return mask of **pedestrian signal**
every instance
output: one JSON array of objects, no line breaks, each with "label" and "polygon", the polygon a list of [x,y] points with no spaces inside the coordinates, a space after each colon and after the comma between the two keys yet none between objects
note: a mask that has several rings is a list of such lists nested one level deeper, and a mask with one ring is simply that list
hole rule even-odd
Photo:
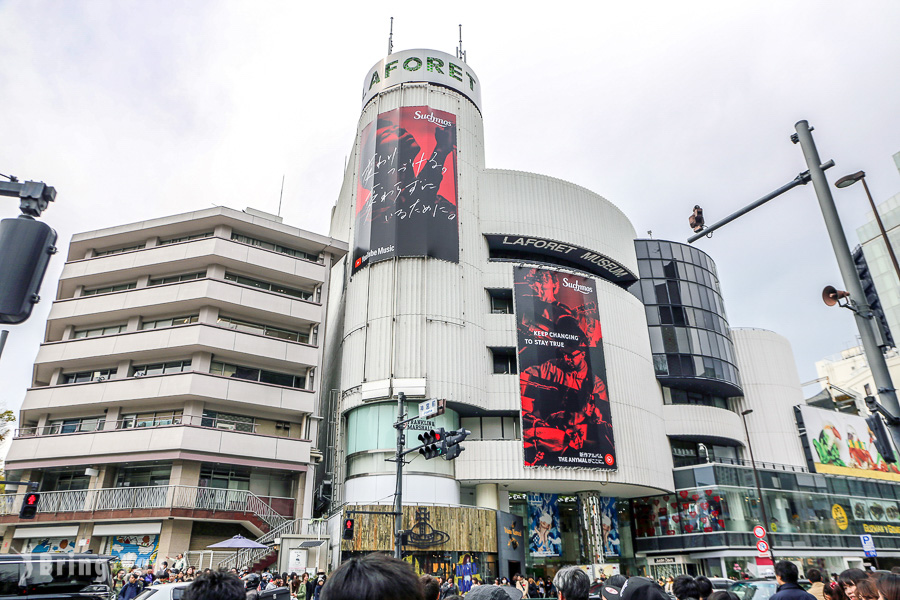
[{"label": "pedestrian signal", "polygon": [[354,519],[345,519],[344,524],[343,536],[342,536],[344,540],[352,540],[354,536]]},{"label": "pedestrian signal", "polygon": [[447,451],[444,456],[444,459],[450,461],[458,457],[465,448],[460,445],[468,436],[471,432],[468,430],[461,428],[461,429],[449,432],[446,436],[446,441]]},{"label": "pedestrian signal", "polygon": [[29,493],[25,495],[22,506],[20,510],[20,519],[33,519],[35,518],[39,503],[40,494],[36,493]]}]

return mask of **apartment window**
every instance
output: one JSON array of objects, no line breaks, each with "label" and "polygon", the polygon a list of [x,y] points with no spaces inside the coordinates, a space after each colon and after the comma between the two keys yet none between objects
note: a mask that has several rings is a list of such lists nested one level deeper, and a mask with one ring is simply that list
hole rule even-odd
[{"label": "apartment window", "polygon": [[102,415],[98,417],[90,417],[66,419],[58,419],[49,421],[43,432],[44,435],[66,434],[80,432],[92,432],[102,429],[105,419]]},{"label": "apartment window", "polygon": [[98,251],[95,250],[94,257],[104,256],[109,255],[132,251],[143,249],[145,248],[145,244],[142,244],[118,248],[108,250]]},{"label": "apartment window", "polygon": [[200,272],[171,276],[149,279],[148,286],[152,286],[186,281],[204,278],[206,277],[206,271],[202,271]]},{"label": "apartment window", "polygon": [[514,348],[491,348],[493,363],[493,374],[513,374],[517,373],[517,367],[516,352]]},{"label": "apartment window", "polygon": [[185,372],[190,370],[191,366],[191,359],[186,360],[162,362],[138,366],[133,367],[133,376],[137,377],[166,374]]},{"label": "apartment window", "polygon": [[72,338],[75,339],[91,337],[96,337],[120,333],[126,331],[127,326],[124,324],[117,325],[102,327],[98,327],[87,329],[77,330],[73,332]]},{"label": "apartment window", "polygon": [[117,368],[112,368],[110,369],[102,369],[91,371],[85,371],[74,373],[63,374],[62,379],[62,384],[80,383],[94,381],[102,381],[107,380],[117,373]]},{"label": "apartment window", "polygon": [[519,418],[511,416],[492,416],[488,417],[465,417],[460,419],[460,426],[472,432],[469,439],[495,440],[509,440],[520,439],[519,424]]},{"label": "apartment window", "polygon": [[162,328],[188,324],[198,322],[199,315],[189,315],[149,321],[144,321],[141,325],[140,329],[144,330]]},{"label": "apartment window", "polygon": [[248,236],[236,233],[232,233],[231,239],[238,242],[255,246],[314,262],[324,262],[324,256],[320,253],[311,253],[287,247]]},{"label": "apartment window", "polygon": [[133,289],[136,287],[136,282],[129,282],[129,283],[113,285],[90,289],[84,289],[81,294],[81,296],[89,296],[102,294]]},{"label": "apartment window", "polygon": [[309,343],[310,338],[310,334],[261,324],[241,320],[228,317],[219,317],[217,323],[225,327],[239,331],[268,336],[295,342]]},{"label": "apartment window", "polygon": [[513,307],[512,289],[489,289],[488,292],[490,300],[491,314],[511,314],[514,312]]},{"label": "apartment window", "polygon": [[226,280],[235,282],[240,284],[295,297],[309,301],[312,297],[312,292],[291,288],[274,283],[254,279],[226,272],[225,277]]},{"label": "apartment window", "polygon": [[183,410],[169,410],[167,411],[161,411],[140,413],[123,415],[120,424],[120,429],[153,427],[182,424]]},{"label": "apartment window", "polygon": [[133,466],[121,468],[117,474],[116,487],[137,487],[164,486],[169,484],[171,472],[171,465],[149,465],[145,466]]},{"label": "apartment window", "polygon": [[249,490],[251,473],[250,468],[232,467],[227,465],[209,464],[203,463],[201,467],[199,482],[199,487],[206,487],[222,489],[239,490]]},{"label": "apartment window", "polygon": [[306,379],[305,375],[295,375],[275,372],[249,367],[228,364],[215,361],[211,363],[210,372],[212,374],[235,378],[296,388],[305,389],[306,385]]},{"label": "apartment window", "polygon": [[254,433],[255,431],[255,421],[253,417],[218,412],[210,410],[204,410],[202,415],[201,426],[215,428]]},{"label": "apartment window", "polygon": [[163,240],[159,240],[158,245],[165,245],[188,241],[192,240],[205,238],[212,237],[215,233],[211,231],[206,232],[184,236]]},{"label": "apartment window", "polygon": [[79,469],[49,469],[45,470],[41,480],[40,491],[71,491],[88,489],[91,477],[84,474],[84,466]]}]

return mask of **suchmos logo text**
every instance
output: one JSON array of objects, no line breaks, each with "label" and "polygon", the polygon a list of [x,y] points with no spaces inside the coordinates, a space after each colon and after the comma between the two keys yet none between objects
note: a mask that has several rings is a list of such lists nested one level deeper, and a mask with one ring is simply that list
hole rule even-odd
[{"label": "suchmos logo text", "polygon": [[425,120],[438,125],[446,127],[453,126],[451,122],[437,117],[432,113],[422,113],[417,110],[414,114],[414,118],[417,120]]},{"label": "suchmos logo text", "polygon": [[586,295],[593,292],[593,288],[579,284],[578,282],[570,282],[567,278],[563,277],[563,286],[567,287]]}]

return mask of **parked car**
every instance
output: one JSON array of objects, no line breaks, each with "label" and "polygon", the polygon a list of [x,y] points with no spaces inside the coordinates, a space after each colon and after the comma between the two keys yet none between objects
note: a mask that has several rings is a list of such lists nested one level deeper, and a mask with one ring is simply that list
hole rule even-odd
[{"label": "parked car", "polygon": [[736,582],[727,578],[714,577],[710,577],[709,579],[713,587],[714,591],[729,590],[731,586]]},{"label": "parked car", "polygon": [[37,553],[0,555],[0,598],[69,599],[114,600],[115,595],[112,591],[112,575],[109,564],[115,557],[92,554]]},{"label": "parked car", "polygon": [[[778,585],[774,578],[758,578],[734,582],[728,590],[737,595],[740,600],[766,600],[776,593]],[[807,579],[802,579],[797,582],[804,589],[808,589],[811,585]]]},{"label": "parked car", "polygon": [[154,600],[180,600],[186,589],[192,582],[180,582],[174,583],[147,586],[134,600],[147,600],[151,598]]}]

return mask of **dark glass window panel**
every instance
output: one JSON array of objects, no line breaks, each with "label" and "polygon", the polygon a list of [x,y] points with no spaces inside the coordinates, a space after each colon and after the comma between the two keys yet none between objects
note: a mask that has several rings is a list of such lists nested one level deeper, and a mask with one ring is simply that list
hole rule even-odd
[{"label": "dark glass window panel", "polygon": [[691,354],[691,346],[689,336],[687,330],[684,328],[675,328],[678,346],[678,351],[682,353]]},{"label": "dark glass window panel", "polygon": [[682,377],[681,364],[680,357],[676,354],[668,354],[667,358],[669,369],[670,376],[677,377]]},{"label": "dark glass window panel", "polygon": [[663,272],[666,278],[673,279],[677,279],[678,275],[676,266],[676,262],[670,260],[663,263]]},{"label": "dark glass window panel", "polygon": [[679,283],[676,281],[668,281],[667,284],[669,295],[669,300],[671,304],[682,304],[681,297],[679,287]]},{"label": "dark glass window panel", "polygon": [[653,282],[652,280],[645,280],[647,279],[641,281],[641,298],[645,304],[655,304],[655,294]]},{"label": "dark glass window panel", "polygon": [[715,373],[714,360],[708,357],[704,357],[703,360],[704,367],[703,376],[712,378],[715,377]]},{"label": "dark glass window panel", "polygon": [[686,326],[685,309],[677,305],[677,307],[672,307],[672,311],[673,321],[676,326]]},{"label": "dark glass window panel", "polygon": [[[653,358],[655,371],[655,374],[659,376],[665,376],[669,375],[667,359],[666,355],[662,354],[654,354]],[[898,486],[898,490],[900,490],[900,486]]]},{"label": "dark glass window panel", "polygon": [[12,563],[14,564],[0,564],[0,595],[13,597],[21,595],[19,585],[20,576],[19,572],[20,564]]},{"label": "dark glass window panel", "polygon": [[682,249],[682,244],[672,244],[671,246],[673,258],[680,261],[684,260]]},{"label": "dark glass window panel", "polygon": [[647,246],[650,258],[660,258],[660,253],[659,242],[655,240],[651,240],[647,242]]},{"label": "dark glass window panel", "polygon": [[638,271],[640,278],[652,277],[652,271],[651,266],[649,261],[644,260],[640,260],[638,263]]},{"label": "dark glass window panel", "polygon": [[659,260],[650,260],[652,276],[655,278],[664,278],[663,263]]},{"label": "dark glass window panel", "polygon": [[247,367],[237,366],[234,373],[232,377],[248,380],[259,381],[260,371],[261,370]]},{"label": "dark glass window panel", "polygon": [[694,366],[692,358],[689,354],[681,357],[682,369],[682,375],[686,377],[691,377],[695,376]]},{"label": "dark glass window panel", "polygon": [[659,309],[655,306],[648,306],[650,307],[645,307],[645,309],[648,325],[652,326],[660,324]]},{"label": "dark glass window panel", "polygon": [[294,383],[294,376],[286,374],[267,371],[263,370],[260,374],[260,382],[290,387],[292,387]]},{"label": "dark glass window panel", "polygon": [[661,327],[663,338],[663,342],[666,353],[678,353],[677,339],[677,335],[674,327],[668,326]]},{"label": "dark glass window panel", "polygon": [[725,379],[725,375],[722,361],[714,360],[715,370],[715,374],[716,378],[721,379]]},{"label": "dark glass window panel", "polygon": [[660,323],[664,325],[669,325],[673,324],[673,320],[672,311],[671,307],[667,306],[659,306],[660,318]]},{"label": "dark glass window panel", "polygon": [[643,241],[636,241],[635,244],[636,254],[639,259],[648,258],[649,254],[647,246],[647,242]]},{"label": "dark glass window panel", "polygon": [[697,311],[692,308],[684,308],[686,318],[688,325],[695,327],[699,326],[698,325],[696,315],[697,317]]},{"label": "dark glass window panel", "polygon": [[662,282],[654,286],[656,291],[655,295],[658,304],[668,304],[669,300],[666,283]]},{"label": "dark glass window panel", "polygon": [[672,253],[671,244],[664,242],[660,242],[661,255],[663,259],[672,259],[673,257]]}]

